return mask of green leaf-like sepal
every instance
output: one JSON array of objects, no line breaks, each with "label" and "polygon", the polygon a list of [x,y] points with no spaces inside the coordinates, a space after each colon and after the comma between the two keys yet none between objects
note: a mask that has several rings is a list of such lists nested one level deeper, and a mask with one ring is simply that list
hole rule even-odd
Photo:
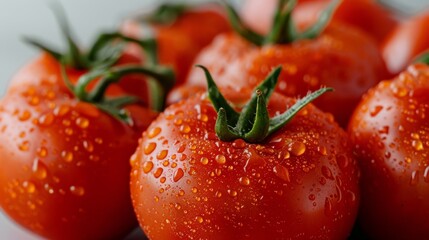
[{"label": "green leaf-like sepal", "polygon": [[278,3],[277,10],[274,15],[272,28],[269,34],[265,36],[260,35],[249,28],[245,25],[237,12],[228,0],[223,1],[232,26],[235,32],[250,42],[258,46],[273,44],[286,44],[305,39],[312,39],[318,37],[326,27],[335,11],[336,8],[338,7],[342,0],[333,0],[321,14],[317,22],[302,32],[298,31],[292,18],[292,14],[298,0],[279,0]]},{"label": "green leaf-like sepal", "polygon": [[282,114],[270,119],[267,107],[268,99],[274,90],[282,68],[280,67],[275,68],[261,84],[257,86],[255,92],[247,104],[243,108],[241,113],[237,113],[220,92],[208,70],[202,66],[198,66],[204,70],[206,76],[208,87],[208,92],[209,98],[218,114],[215,126],[215,131],[218,137],[223,141],[232,141],[236,139],[242,139],[250,143],[256,143],[264,141],[267,137],[275,132],[292,120],[299,111],[311,102],[326,92],[334,90],[331,88],[322,88],[310,94],[299,100],[291,107],[287,111]]}]

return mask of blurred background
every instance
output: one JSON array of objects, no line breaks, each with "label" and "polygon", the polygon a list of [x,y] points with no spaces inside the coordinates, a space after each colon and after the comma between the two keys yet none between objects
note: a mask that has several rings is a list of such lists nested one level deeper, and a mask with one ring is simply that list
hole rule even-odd
[{"label": "blurred background", "polygon": [[[41,0],[0,0],[0,97],[4,94],[8,81],[19,68],[38,54],[38,51],[23,44],[21,40],[22,36],[33,36],[46,41],[56,46],[61,47],[62,39],[60,35],[58,26],[54,17],[49,7],[49,2],[55,1]],[[159,0],[123,0],[119,1],[93,0],[56,0],[64,6],[75,34],[82,45],[87,45],[95,38],[95,34],[101,30],[111,30],[115,28],[126,15],[148,7]],[[21,229],[0,213],[0,239],[11,240],[33,240],[40,239]],[[429,0],[381,0],[385,3],[396,9],[403,15],[409,15],[417,13],[417,11],[429,7]]]}]

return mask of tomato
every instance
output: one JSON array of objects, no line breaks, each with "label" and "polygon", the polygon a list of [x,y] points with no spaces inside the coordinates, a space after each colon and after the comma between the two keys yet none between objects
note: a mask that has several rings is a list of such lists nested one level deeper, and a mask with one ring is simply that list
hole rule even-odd
[{"label": "tomato", "polygon": [[[371,0],[343,0],[333,16],[333,20],[349,24],[365,32],[377,40],[380,44],[384,39],[397,24],[393,14],[389,12],[381,6]],[[254,0],[247,0],[245,3],[241,12],[244,20],[249,26],[262,33],[266,33],[272,24],[272,17],[277,6],[277,0],[262,1]],[[331,0],[324,0],[320,1],[310,0],[300,0],[294,14],[294,19],[299,23],[306,23],[316,21],[317,17]]]},{"label": "tomato", "polygon": [[[203,50],[197,58],[195,63],[207,66],[215,77],[217,84],[223,87],[232,87],[239,92],[246,88],[253,88],[264,78],[273,67],[282,65],[284,70],[280,78],[277,91],[287,96],[303,96],[309,91],[313,91],[323,86],[330,86],[337,90],[333,94],[325,95],[315,101],[316,106],[325,111],[332,113],[341,126],[345,127],[352,112],[364,92],[384,78],[386,74],[385,66],[375,43],[367,36],[346,26],[339,23],[331,23],[317,38],[309,40],[300,40],[287,44],[271,44],[260,47],[253,45],[235,34],[227,34],[219,36],[210,46]],[[204,86],[202,75],[197,69],[192,69],[188,79],[186,85],[193,85]]]},{"label": "tomato", "polygon": [[[172,17],[172,20],[164,21],[149,21],[143,16],[139,16],[126,20],[121,27],[121,31],[125,34],[136,38],[143,37],[149,31],[154,32],[158,47],[157,53],[160,63],[164,65],[169,65],[173,67],[177,76],[177,85],[184,82],[191,67],[194,59],[198,52],[210,43],[216,35],[226,32],[230,30],[229,24],[220,8],[213,4],[205,4],[200,6],[186,7],[180,12],[176,18]],[[140,52],[132,47],[128,50],[138,56]],[[172,4],[170,5],[164,5],[164,7],[171,8],[177,8],[181,6]]]},{"label": "tomato", "polygon": [[[142,82],[148,79],[143,73],[155,79],[171,80],[172,72],[158,65],[148,68],[134,63],[132,56],[119,53],[104,56],[101,61],[75,49],[65,54],[55,53],[43,46],[46,52],[19,71],[12,81],[6,95],[0,102],[0,192],[0,206],[5,213],[23,227],[39,235],[49,239],[114,239],[123,237],[131,231],[137,224],[131,203],[129,185],[129,177],[130,167],[128,161],[136,147],[140,135],[158,114],[154,111],[148,108],[147,104],[133,104],[149,99],[141,94],[139,102],[121,88],[121,83],[115,84],[122,78],[132,77]],[[112,46],[105,45],[100,55],[109,47],[108,52],[119,50]]]},{"label": "tomato", "polygon": [[429,234],[429,204],[427,200],[429,196],[429,165],[428,156],[429,152],[427,111],[429,110],[429,69],[427,65],[417,64],[410,67],[392,80],[382,82],[368,92],[363,98],[352,117],[349,127],[349,131],[361,168],[361,194],[362,198],[359,221],[363,230],[373,239],[426,239]]},{"label": "tomato", "polygon": [[[144,134],[137,150],[131,159],[132,168],[131,181],[131,194],[134,207],[141,226],[150,239],[328,239],[345,239],[349,234],[354,222],[359,201],[357,164],[353,157],[346,133],[334,122],[331,115],[322,112],[310,104],[285,125],[259,143],[250,143],[240,138],[232,141],[220,140],[219,132],[215,130],[215,123],[219,117],[206,94],[199,94],[179,103],[171,105],[155,120]],[[292,107],[296,100],[274,93],[267,107],[270,116],[274,117]],[[241,107],[249,99],[250,91],[237,92],[232,89],[226,89],[224,93],[228,100]],[[251,133],[260,135],[260,130]]]},{"label": "tomato", "polygon": [[382,53],[389,71],[393,74],[397,74],[405,69],[415,57],[429,48],[429,37],[424,33],[429,26],[429,11],[422,14],[411,18],[405,21],[395,28],[386,39],[382,47]]}]

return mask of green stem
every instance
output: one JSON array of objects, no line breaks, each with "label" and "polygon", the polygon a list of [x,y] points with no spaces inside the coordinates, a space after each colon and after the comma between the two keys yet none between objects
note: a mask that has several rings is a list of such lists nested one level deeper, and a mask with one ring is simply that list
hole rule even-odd
[{"label": "green stem", "polygon": [[293,11],[297,3],[297,0],[279,0],[277,10],[274,15],[272,28],[268,35],[263,36],[255,32],[246,26],[245,25],[232,5],[227,0],[223,0],[224,4],[232,26],[235,32],[250,42],[258,46],[274,44],[288,44],[304,39],[312,39],[318,37],[326,27],[335,11],[335,10],[342,0],[333,0],[321,14],[317,22],[302,32],[298,31],[292,17]]},{"label": "green stem", "polygon": [[295,104],[282,114],[270,119],[267,107],[267,101],[274,90],[281,71],[281,67],[275,68],[259,86],[257,86],[255,91],[248,103],[244,106],[242,111],[238,113],[228,103],[221,93],[220,93],[209,72],[206,68],[199,66],[205,73],[207,81],[209,97],[215,109],[218,113],[218,117],[215,126],[215,130],[218,137],[223,141],[232,141],[239,138],[251,143],[263,142],[267,137],[275,132],[292,120],[299,111],[320,96],[329,91],[334,90],[331,88],[322,88],[315,92],[310,94],[296,102]]},{"label": "green stem", "polygon": [[417,56],[413,62],[414,63],[422,63],[428,65],[429,65],[429,51],[425,52],[424,53],[419,55],[420,56]]},{"label": "green stem", "polygon": [[141,19],[142,21],[147,22],[154,24],[159,24],[166,25],[174,23],[176,20],[186,12],[189,11],[189,6],[185,4],[179,3],[165,3],[161,5],[152,13],[147,15],[144,15]]}]

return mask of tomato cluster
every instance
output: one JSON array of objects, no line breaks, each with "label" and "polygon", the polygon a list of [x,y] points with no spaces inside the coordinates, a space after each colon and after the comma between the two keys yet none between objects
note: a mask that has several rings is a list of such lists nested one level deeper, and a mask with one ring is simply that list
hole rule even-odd
[{"label": "tomato cluster", "polygon": [[139,225],[149,239],[426,239],[429,235],[429,125],[427,119],[429,108],[429,56],[423,53],[429,49],[429,39],[424,32],[428,15],[424,14],[399,22],[393,13],[371,0],[318,1],[312,0],[248,1],[238,11],[226,1],[223,7],[215,4],[192,6],[180,4],[163,4],[153,12],[128,18],[117,32],[102,33],[86,51],[76,45],[64,20],[60,19],[68,45],[68,52],[60,53],[40,42],[28,39],[29,43],[43,50],[42,54],[21,69],[10,82],[8,91],[0,101],[0,202],[1,210],[23,227],[47,239],[121,239]]}]

